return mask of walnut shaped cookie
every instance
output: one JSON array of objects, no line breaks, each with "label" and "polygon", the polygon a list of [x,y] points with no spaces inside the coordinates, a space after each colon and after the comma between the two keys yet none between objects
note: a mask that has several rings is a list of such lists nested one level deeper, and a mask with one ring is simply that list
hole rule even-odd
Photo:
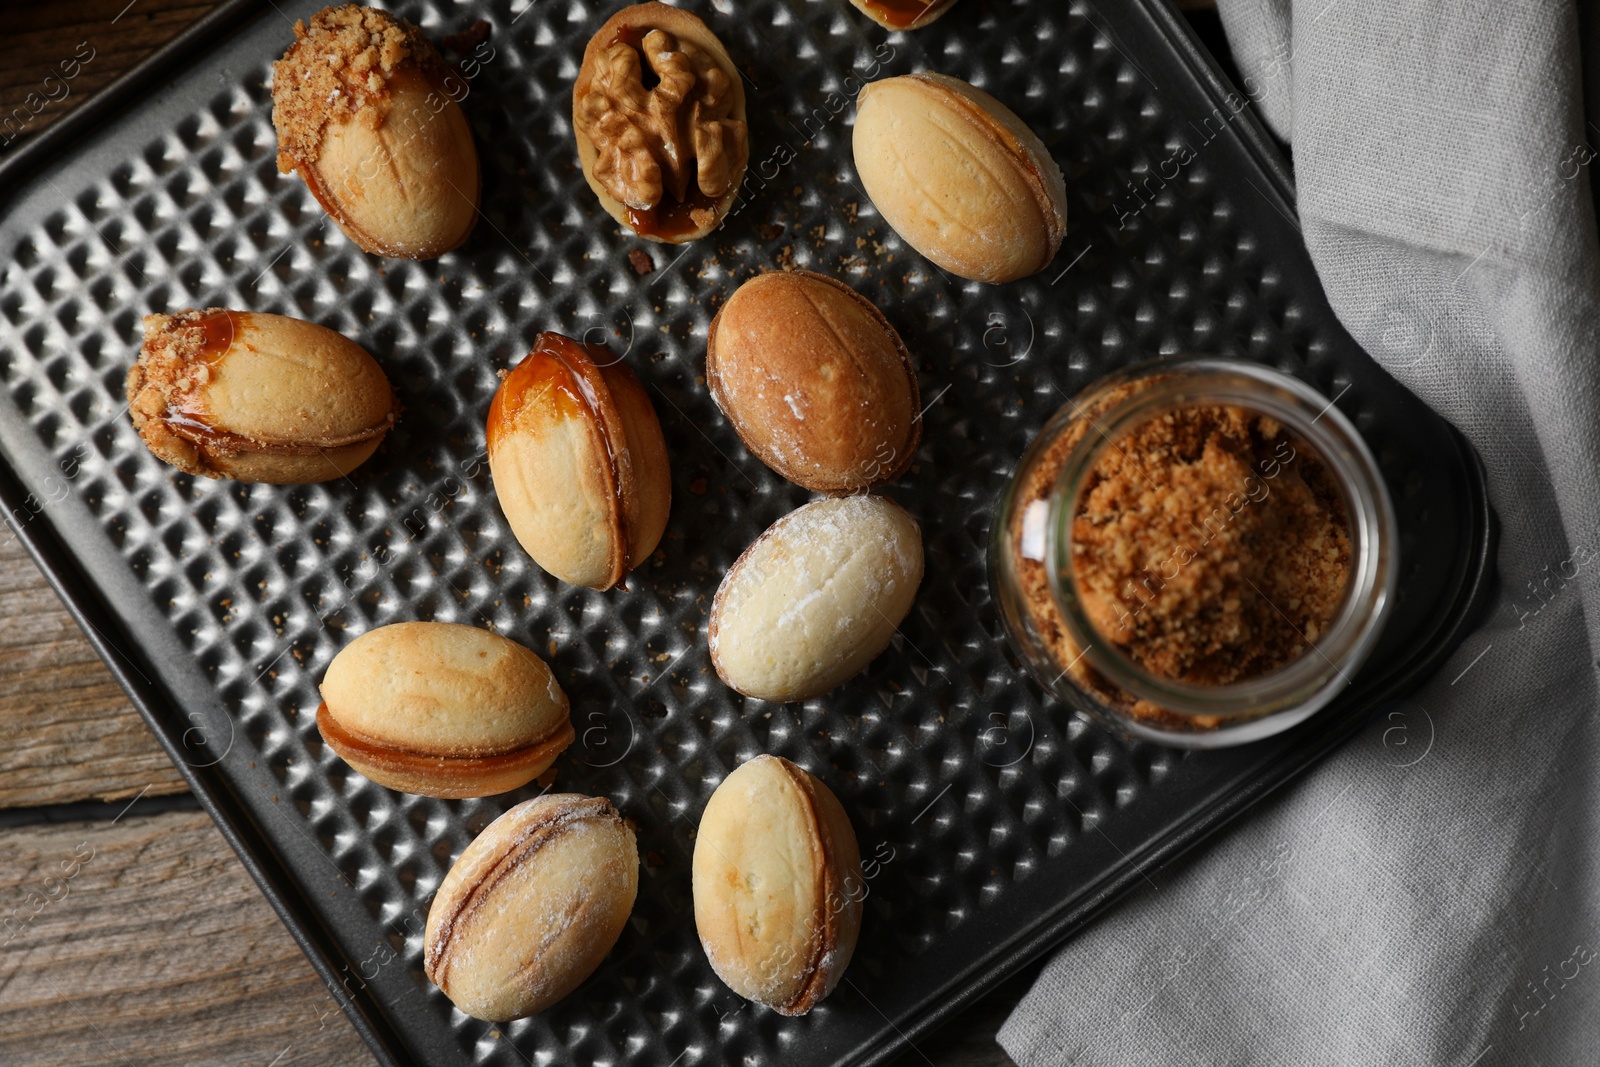
[{"label": "walnut shaped cookie", "polygon": [[573,92],[573,124],[583,175],[609,214],[641,237],[664,243],[687,243],[714,231],[728,213],[738,193],[749,157],[745,98],[740,74],[720,41],[697,16],[660,3],[652,2],[626,7],[611,17],[589,41]]},{"label": "walnut shaped cookie", "polygon": [[477,219],[481,180],[479,162],[471,128],[455,96],[448,89],[451,71],[432,44],[409,22],[374,8],[346,4],[321,10],[307,23],[295,23],[295,41],[273,67],[273,123],[279,139],[278,171],[298,174],[329,216],[352,241],[369,254],[420,260],[435,259],[466,241]]}]

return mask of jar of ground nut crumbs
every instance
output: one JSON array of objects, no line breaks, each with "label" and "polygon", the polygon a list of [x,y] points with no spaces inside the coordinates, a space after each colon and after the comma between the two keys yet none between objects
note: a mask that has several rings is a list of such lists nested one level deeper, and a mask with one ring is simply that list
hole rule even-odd
[{"label": "jar of ground nut crumbs", "polygon": [[1047,692],[1134,735],[1173,745],[1202,748],[1238,744],[1279,733],[1309,716],[1344,691],[1375,643],[1394,598],[1398,541],[1392,504],[1372,455],[1349,421],[1327,399],[1292,377],[1256,364],[1211,358],[1141,364],[1090,385],[1051,418],[1025,453],[1002,499],[991,540],[991,571],[1007,630],[1024,663]]}]

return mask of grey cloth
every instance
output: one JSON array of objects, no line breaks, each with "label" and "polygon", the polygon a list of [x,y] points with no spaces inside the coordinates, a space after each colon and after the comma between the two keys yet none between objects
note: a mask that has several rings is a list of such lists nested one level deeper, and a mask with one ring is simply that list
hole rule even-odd
[{"label": "grey cloth", "polygon": [[1600,255],[1589,185],[1600,133],[1583,120],[1577,15],[1569,4],[1503,0],[1223,0],[1222,15],[1253,102],[1293,146],[1302,230],[1334,309],[1355,338],[1396,376],[1467,434],[1484,458],[1503,529],[1500,594],[1485,624],[1411,701],[1380,709],[1363,734],[1191,859],[1150,874],[1154,883],[1059,951],[999,1035],[1018,1064],[1309,1064],[1600,1064],[1600,763],[1596,663],[1600,625]]}]

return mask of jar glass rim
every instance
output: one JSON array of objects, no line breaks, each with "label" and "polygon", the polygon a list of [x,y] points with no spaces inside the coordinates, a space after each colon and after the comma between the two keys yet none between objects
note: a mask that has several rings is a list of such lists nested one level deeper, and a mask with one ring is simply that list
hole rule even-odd
[{"label": "jar glass rim", "polygon": [[[1177,714],[1225,718],[1254,717],[1301,706],[1306,714],[1332,699],[1374,646],[1395,594],[1397,533],[1393,507],[1375,460],[1354,426],[1335,405],[1305,383],[1264,365],[1220,358],[1182,358],[1142,362],[1099,381],[1093,391],[1098,397],[1138,377],[1164,375],[1144,388],[1091,416],[1074,400],[1079,416],[1091,419],[1091,429],[1073,447],[1061,469],[1051,500],[1045,551],[1050,584],[1068,634],[1096,670],[1127,692]],[[1120,435],[1165,411],[1202,403],[1226,404],[1269,415],[1304,442],[1334,477],[1344,501],[1351,544],[1351,568],[1337,614],[1315,641],[1288,663],[1260,675],[1224,685],[1197,685],[1161,677],[1144,669],[1094,627],[1080,601],[1071,560],[1071,526],[1084,485],[1103,450]]]}]

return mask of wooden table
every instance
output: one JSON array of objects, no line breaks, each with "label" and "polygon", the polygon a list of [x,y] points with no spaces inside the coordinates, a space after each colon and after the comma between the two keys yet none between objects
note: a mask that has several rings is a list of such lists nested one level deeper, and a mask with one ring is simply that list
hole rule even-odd
[{"label": "wooden table", "polygon": [[[0,716],[12,733],[0,756],[0,922],[6,945],[0,960],[0,1063],[14,1065],[103,1064],[372,1064],[372,1057],[154,739],[18,543],[0,548]],[[213,5],[191,0],[9,0],[0,11],[0,153],[20,143],[116,77]],[[998,1067],[1011,1064],[992,1037],[1037,972],[1030,968],[903,1056],[905,1066]],[[64,95],[46,79],[82,42],[95,49]],[[1208,6],[1210,0],[1184,0],[1183,7]]]}]

